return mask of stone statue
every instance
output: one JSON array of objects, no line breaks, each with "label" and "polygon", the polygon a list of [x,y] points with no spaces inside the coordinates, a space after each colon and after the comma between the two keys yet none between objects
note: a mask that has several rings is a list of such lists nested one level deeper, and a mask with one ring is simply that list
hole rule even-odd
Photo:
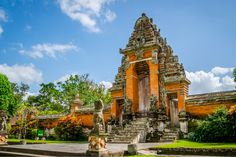
[{"label": "stone statue", "polygon": [[94,129],[92,131],[93,133],[98,134],[101,132],[105,132],[105,125],[103,117],[103,108],[104,106],[102,100],[97,100],[99,101],[95,101],[94,106],[95,108],[93,116],[93,121]]},{"label": "stone statue", "polygon": [[6,121],[7,117],[5,112],[1,110],[0,111],[0,132],[7,132],[7,126]]},{"label": "stone statue", "polygon": [[7,116],[5,112],[1,110],[0,111],[0,145],[6,145],[7,143],[7,126],[6,122]]},{"label": "stone statue", "polygon": [[126,98],[124,101],[123,110],[123,112],[127,114],[127,113],[131,113],[131,110],[132,104],[131,100]]},{"label": "stone statue", "polygon": [[102,100],[97,100],[99,101],[95,101],[94,106],[93,123],[94,127],[89,136],[88,141],[89,141],[87,153],[88,156],[105,156],[108,154],[108,150],[106,149],[107,133],[105,133],[105,125],[103,117],[103,108],[104,106]]}]

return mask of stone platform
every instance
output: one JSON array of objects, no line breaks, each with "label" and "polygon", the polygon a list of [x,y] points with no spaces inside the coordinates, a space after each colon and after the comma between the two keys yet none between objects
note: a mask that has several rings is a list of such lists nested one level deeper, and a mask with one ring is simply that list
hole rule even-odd
[{"label": "stone platform", "polygon": [[[26,154],[32,154],[44,156],[86,156],[85,154],[88,148],[88,144],[86,143],[84,144],[36,144],[18,145],[14,145],[4,146],[0,147],[0,151],[11,152],[22,153],[22,154],[26,153],[25,157],[26,156],[30,156]],[[122,156],[123,152],[127,150],[128,146],[127,144],[110,144],[110,142],[107,146],[110,155],[115,157]],[[137,146],[138,146],[138,150],[145,149],[159,145],[164,143],[138,143]]]}]

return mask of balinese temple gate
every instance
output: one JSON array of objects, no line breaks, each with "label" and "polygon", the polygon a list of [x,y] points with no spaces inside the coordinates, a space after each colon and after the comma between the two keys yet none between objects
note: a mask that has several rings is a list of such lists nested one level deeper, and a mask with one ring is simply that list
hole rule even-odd
[{"label": "balinese temple gate", "polygon": [[188,87],[190,82],[186,77],[183,65],[179,63],[178,56],[174,55],[171,46],[167,44],[166,38],[161,37],[160,31],[154,23],[152,19],[147,17],[144,13],[142,16],[135,22],[134,30],[129,39],[128,43],[124,49],[120,49],[120,53],[123,55],[121,65],[118,70],[115,80],[111,89],[112,97],[112,116],[119,121],[120,124],[126,123],[130,120],[134,120],[138,118],[146,118],[150,123],[159,123],[152,127],[154,130],[159,128],[159,131],[164,131],[165,128],[179,128],[183,125],[186,132],[186,124],[179,122],[185,119],[186,112],[185,100],[188,93]]}]

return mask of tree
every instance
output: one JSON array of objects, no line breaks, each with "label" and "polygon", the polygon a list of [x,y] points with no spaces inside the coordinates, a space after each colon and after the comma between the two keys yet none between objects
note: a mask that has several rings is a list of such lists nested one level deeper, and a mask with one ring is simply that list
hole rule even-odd
[{"label": "tree", "polygon": [[61,96],[63,103],[63,104],[67,105],[71,103],[79,92],[80,98],[84,103],[85,106],[91,106],[94,102],[95,101],[99,99],[102,99],[105,104],[107,104],[111,103],[111,97],[110,92],[105,89],[104,85],[100,84],[98,84],[89,79],[89,75],[87,74],[83,74],[85,75],[72,75],[64,82],[59,82],[57,83],[58,87],[62,94]]},{"label": "tree", "polygon": [[16,83],[11,83],[12,88],[16,102],[16,103],[18,106],[18,107],[24,104],[24,98],[29,90],[29,85],[28,85],[24,83],[22,83],[19,85]]},{"label": "tree", "polygon": [[51,111],[55,111],[62,112],[63,110],[63,106],[61,104],[60,99],[61,99],[60,95],[60,91],[57,89],[55,84],[51,82],[47,84],[42,83],[40,86],[41,86],[41,88],[39,92],[40,93],[35,100],[37,100],[36,105],[40,111],[46,111],[50,112]]},{"label": "tree", "polygon": [[98,84],[89,79],[88,74],[84,74],[86,75],[71,75],[67,80],[54,83],[51,82],[46,84],[40,84],[41,88],[39,92],[39,95],[35,97],[29,97],[28,100],[30,104],[35,104],[41,113],[48,114],[46,113],[64,112],[68,112],[70,107],[71,106],[69,106],[74,99],[77,94],[81,95],[80,96],[80,99],[83,101],[85,106],[89,106],[93,105],[94,101],[100,99],[102,99],[105,104],[110,104],[111,102],[111,97],[110,92],[105,89],[104,85],[100,84]]},{"label": "tree", "polygon": [[16,109],[16,103],[13,92],[11,85],[11,83],[6,76],[0,73],[0,109],[6,112],[7,112],[8,115],[11,116],[13,115]]}]

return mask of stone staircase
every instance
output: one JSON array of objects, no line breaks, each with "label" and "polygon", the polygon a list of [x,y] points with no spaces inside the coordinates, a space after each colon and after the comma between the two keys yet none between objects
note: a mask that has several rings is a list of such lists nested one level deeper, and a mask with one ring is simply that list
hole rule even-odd
[{"label": "stone staircase", "polygon": [[160,142],[172,142],[176,140],[177,138],[178,140],[179,135],[179,131],[178,130],[170,129],[164,129],[163,135],[161,137],[159,141]]},{"label": "stone staircase", "polygon": [[124,128],[120,127],[113,127],[111,132],[108,137],[108,143],[123,143],[127,144],[134,143],[145,142],[146,138],[147,128],[147,119],[145,118],[138,118],[135,120],[130,122],[130,124],[126,124]]}]

